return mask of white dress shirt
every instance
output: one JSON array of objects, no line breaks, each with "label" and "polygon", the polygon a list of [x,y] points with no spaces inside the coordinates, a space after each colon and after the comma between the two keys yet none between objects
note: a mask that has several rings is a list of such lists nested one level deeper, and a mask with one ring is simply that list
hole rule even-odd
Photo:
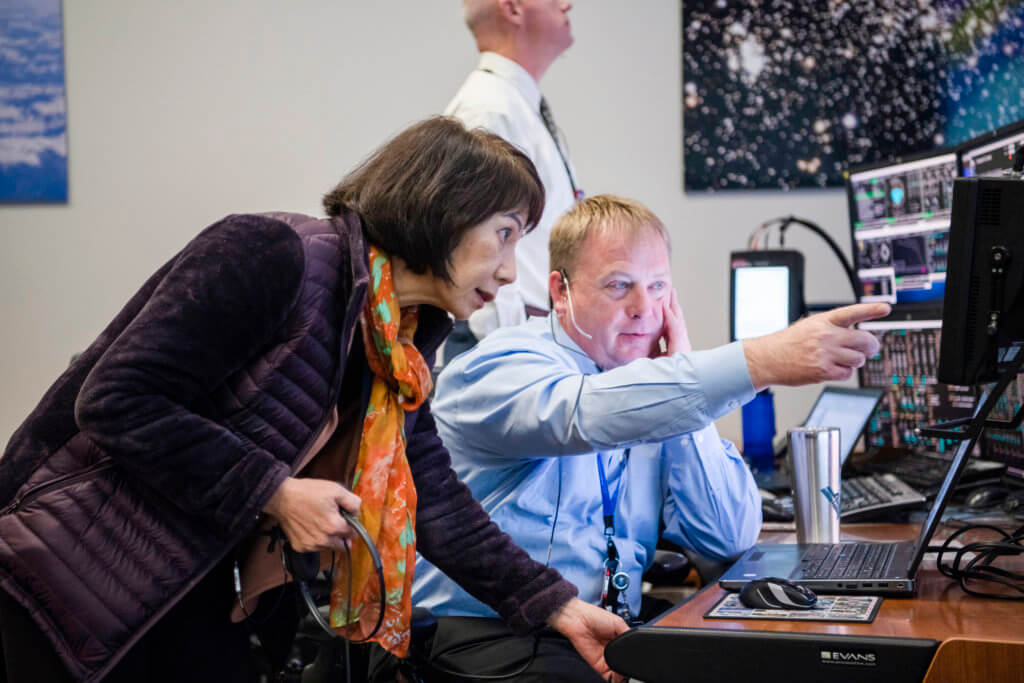
[{"label": "white dress shirt", "polygon": [[548,242],[552,224],[576,202],[569,172],[575,176],[564,142],[559,142],[565,161],[540,115],[541,92],[537,83],[527,71],[516,62],[495,53],[483,52],[477,67],[468,77],[446,109],[444,114],[456,117],[471,128],[481,127],[498,135],[521,149],[535,165],[545,190],[545,208],[539,224],[518,245],[516,251],[517,278],[515,282],[500,289],[495,300],[473,314],[469,321],[470,328],[479,340],[499,327],[515,325],[526,320],[524,305],[548,310]]}]

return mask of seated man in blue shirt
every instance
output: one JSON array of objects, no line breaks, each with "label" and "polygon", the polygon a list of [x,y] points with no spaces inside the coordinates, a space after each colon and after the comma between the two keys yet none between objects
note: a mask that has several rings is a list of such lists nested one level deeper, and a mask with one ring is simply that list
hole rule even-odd
[{"label": "seated man in blue shirt", "polygon": [[[604,606],[628,619],[641,611],[641,574],[650,565],[659,536],[713,559],[731,559],[755,543],[761,524],[761,496],[735,445],[720,438],[712,421],[740,406],[769,384],[795,385],[848,378],[879,346],[871,334],[850,329],[852,323],[887,314],[886,304],[850,306],[808,318],[777,334],[692,353],[671,277],[669,234],[659,219],[640,203],[606,195],[581,201],[554,225],[550,243],[552,316],[494,332],[473,349],[452,361],[440,376],[432,410],[456,471],[497,524],[538,561],[547,562],[578,586],[580,599]],[[543,680],[596,680],[596,676],[566,641],[560,652],[554,638],[519,639],[483,620],[440,620],[432,650],[435,664],[473,674],[502,674],[524,666]],[[439,616],[498,617],[422,558],[417,562],[413,602]]]}]

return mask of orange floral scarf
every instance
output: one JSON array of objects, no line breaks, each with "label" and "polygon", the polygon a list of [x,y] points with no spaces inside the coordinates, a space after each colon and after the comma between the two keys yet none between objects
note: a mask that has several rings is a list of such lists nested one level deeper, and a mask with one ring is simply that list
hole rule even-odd
[{"label": "orange floral scarf", "polygon": [[[385,584],[385,613],[379,631],[370,639],[401,658],[407,654],[410,639],[411,595],[415,558],[415,518],[417,497],[411,472],[406,456],[405,412],[418,409],[431,390],[430,370],[412,341],[419,312],[415,307],[402,314],[394,289],[390,261],[385,253],[371,246],[370,251],[371,287],[361,318],[361,325],[368,364],[375,375],[364,424],[352,489],[362,500],[360,520],[377,547],[383,564]],[[347,605],[349,567],[343,561],[336,573],[331,595],[330,623],[340,634],[353,640],[365,640],[377,623],[380,601],[380,590],[369,552],[357,538],[352,543],[352,604]],[[346,614],[351,614],[351,623],[346,625]]]}]

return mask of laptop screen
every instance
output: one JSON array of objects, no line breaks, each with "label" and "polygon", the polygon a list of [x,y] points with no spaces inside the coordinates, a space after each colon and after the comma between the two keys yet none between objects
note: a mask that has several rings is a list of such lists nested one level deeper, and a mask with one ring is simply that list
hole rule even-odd
[{"label": "laptop screen", "polygon": [[864,429],[883,393],[881,389],[868,388],[864,389],[856,389],[841,387],[825,387],[819,396],[804,424],[808,427],[838,427],[840,431],[840,466],[845,462]]}]

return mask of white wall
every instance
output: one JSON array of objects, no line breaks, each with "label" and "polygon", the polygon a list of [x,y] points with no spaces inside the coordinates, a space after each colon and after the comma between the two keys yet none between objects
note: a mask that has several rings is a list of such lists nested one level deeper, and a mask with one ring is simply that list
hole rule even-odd
[{"label": "white wall", "polygon": [[[318,212],[320,195],[375,146],[411,122],[440,111],[477,59],[457,0],[399,0],[393,3],[346,0],[120,0],[64,1],[71,201],[65,206],[0,206],[0,444],[5,442],[75,352],[86,347],[147,276],[204,227],[228,212],[274,210]],[[673,272],[696,348],[727,342],[728,251],[743,247],[751,228],[768,218],[792,212],[820,223],[846,249],[850,248],[843,196],[839,190],[686,195],[682,192],[680,6],[678,0],[587,0],[571,11],[576,42],[541,83],[561,127],[565,130],[587,194],[612,191],[647,202],[674,232]],[[803,250],[808,260],[807,282],[811,300],[850,300],[849,288],[837,264],[817,238],[793,228],[786,242]],[[817,389],[777,389],[778,423],[783,428],[804,418]],[[722,435],[740,438],[738,414],[721,420]]]}]

